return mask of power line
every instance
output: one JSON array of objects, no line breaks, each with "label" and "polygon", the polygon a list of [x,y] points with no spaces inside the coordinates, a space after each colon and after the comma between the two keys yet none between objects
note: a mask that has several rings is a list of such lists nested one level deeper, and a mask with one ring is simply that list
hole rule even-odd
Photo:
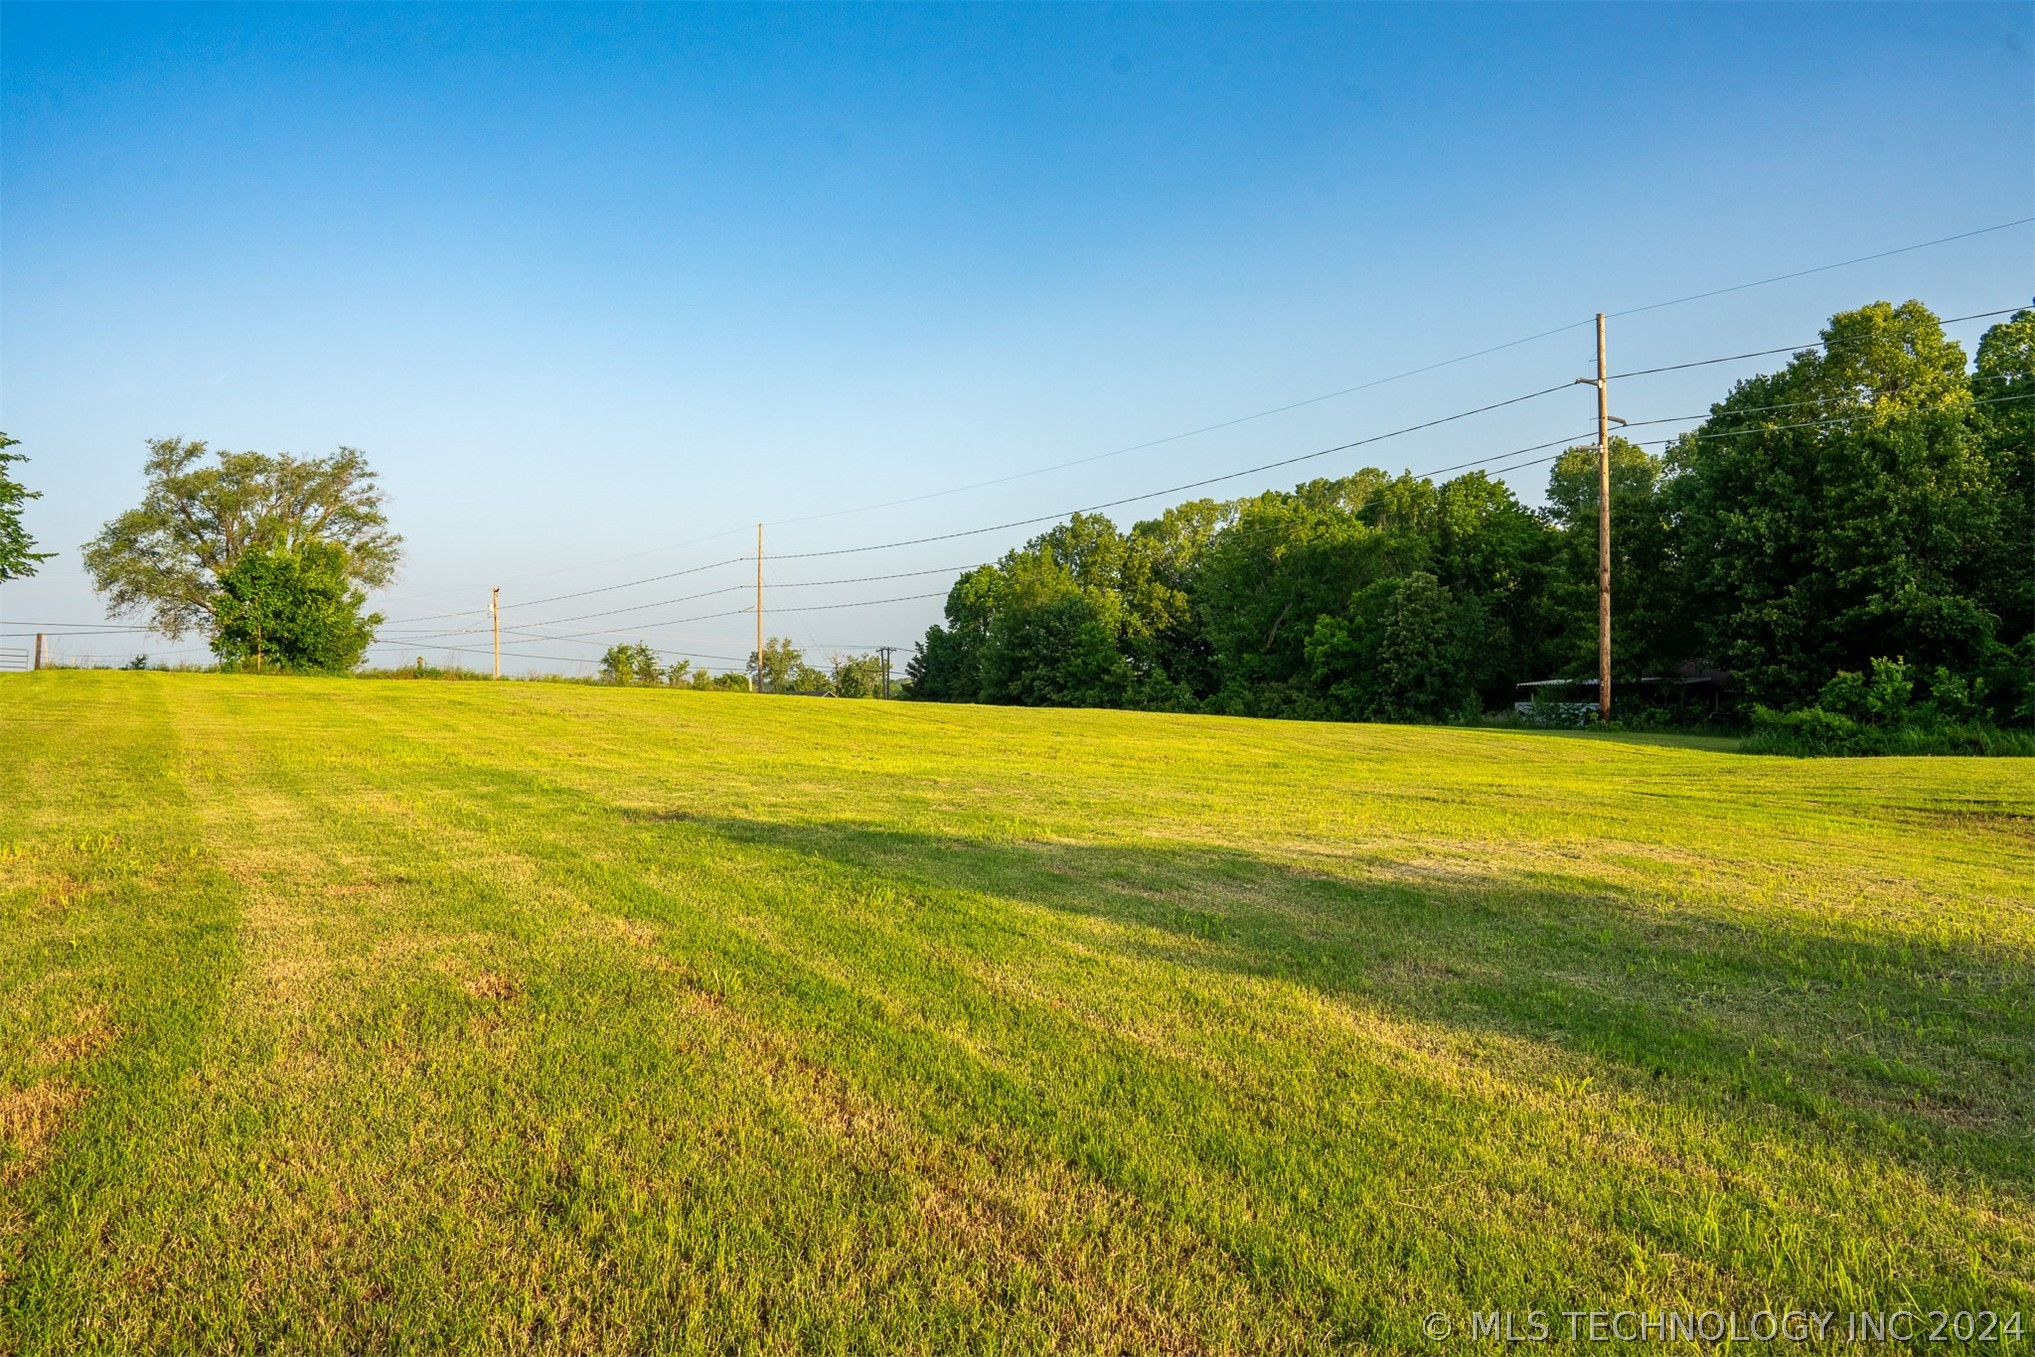
[{"label": "power line", "polygon": [[[1102,504],[969,531],[922,538],[906,542],[805,553],[776,553],[774,560],[801,559],[883,549],[975,535],[1007,528],[1051,521],[1075,512],[1088,512],[1233,479],[1405,435],[1570,389],[1569,382],[1463,410],[1403,428],[1361,438],[1352,442],[1175,487],[1171,487]],[[502,606],[523,608],[623,589],[751,561],[754,557],[740,556],[664,574]],[[403,625],[405,621],[425,621],[429,618],[395,620],[388,625]],[[607,615],[596,613],[565,620]],[[643,607],[659,606],[654,602]],[[621,612],[635,609],[616,609]]]},{"label": "power line", "polygon": [[[784,526],[905,505],[1036,476],[1174,442],[1432,372],[1587,326],[1593,322],[1587,318],[1316,396],[1176,434],[1003,477],[877,503],[771,522],[767,526]],[[1615,318],[1666,308],[1964,240],[2035,222],[2035,218],[2020,219],[1769,277],[1608,313]],[[715,540],[748,530],[746,524],[710,534],[622,555],[509,578],[508,583],[557,575]],[[457,591],[448,589],[425,592],[426,596]]]},{"label": "power line", "polygon": [[1992,233],[2035,222],[2035,217],[2025,217],[2016,220],[1919,243],[1771,277],[1616,312],[1608,313],[1611,318],[1633,315],[1828,271]]},{"label": "power line", "polygon": [[[1828,350],[1831,342],[1820,339],[1815,341],[1778,348],[1693,361],[1613,374],[1611,379],[1618,380],[1664,372],[1675,371],[1785,353],[1792,354],[1819,348]],[[1946,325],[1971,320],[2012,314],[2026,308],[2011,307],[2004,309],[1942,319],[1937,324]]]},{"label": "power line", "polygon": [[[1628,419],[1625,426],[1629,429],[1639,429],[1655,423],[1680,423],[1686,419],[1717,419],[1722,415],[1763,415],[1779,409],[1802,409],[1808,405],[1825,405],[1825,401],[1782,401],[1777,405],[1743,405],[1734,409],[1719,409],[1714,405],[1699,415],[1662,415],[1657,419]],[[2002,401],[2027,401],[2028,397],[1984,397],[1970,401],[1969,405],[1997,405]],[[1966,409],[1963,404],[1955,407],[1935,407],[1935,409]],[[1840,415],[1840,419],[1858,419],[1859,415]]]},{"label": "power line", "polygon": [[[1833,425],[1872,419],[1894,420],[1933,415],[1952,414],[1963,407],[1925,407],[1892,412],[1862,411],[1815,420],[1781,424],[1762,424],[1740,429],[1731,429],[1710,433],[1687,431],[1669,438],[1635,442],[1634,446],[1667,446],[1683,440],[1706,441],[1717,439]],[[2035,400],[2035,393],[1972,401],[1970,405],[1984,405]]]},{"label": "power line", "polygon": [[795,553],[779,553],[779,559],[803,559],[850,554],[918,545],[1053,521],[1078,513],[1090,513],[1240,478],[1345,451],[1436,426],[1471,415],[1571,388],[1565,384],[1407,427],[1224,474],[1070,510],[963,531],[864,546]]},{"label": "power line", "polygon": [[[921,545],[1054,521],[1076,513],[1095,512],[1170,494],[1175,494],[1287,466],[1431,428],[1443,424],[1570,389],[1573,384],[1563,384],[1490,403],[1409,426],[1293,457],[1278,460],[1237,471],[1071,510],[949,533],[855,547],[792,553],[777,553],[775,559],[809,559]],[[1811,343],[1638,370],[1618,375],[1629,377],[1683,369],[1827,346],[1827,342],[1819,340]],[[747,557],[737,557],[684,571],[559,596],[516,606],[533,606],[538,603],[614,590],[745,561]],[[2007,308],[1943,319],[1940,325],[2009,314],[2021,308]],[[1428,473],[1432,475],[1478,465],[1495,459],[1485,458]],[[605,614],[588,614],[567,620],[577,620]],[[615,612],[632,611],[636,609],[619,609]],[[709,617],[734,614],[716,614]],[[654,603],[643,607],[659,606]]]},{"label": "power line", "polygon": [[[1545,448],[1570,445],[1583,435],[1578,434],[1537,444],[1434,469],[1421,473],[1423,479],[1473,467],[1481,466],[1496,462],[1507,462],[1526,453],[1539,451]],[[774,612],[802,612],[877,605],[894,602],[915,601],[927,598],[944,597],[943,592],[895,598],[857,601],[848,603],[773,609]],[[744,608],[724,612],[680,618],[666,619],[641,624],[635,631],[646,632],[658,627],[680,625],[685,623],[752,614],[754,608]],[[902,572],[896,575],[852,578],[836,580],[800,582],[802,587],[861,582],[866,580],[908,577],[912,575],[944,573],[956,573],[981,567],[977,566],[966,566],[934,571]],[[608,630],[594,629],[577,633],[545,635],[542,639],[568,641],[586,637],[608,637],[626,634]],[[1555,460],[1551,457],[1516,463],[1497,468],[1500,473]],[[574,617],[549,620],[529,625],[558,625],[585,619]],[[1290,462],[1323,455],[1341,449],[1328,449],[1323,452],[1306,454],[1299,458],[1285,459]],[[1068,515],[1058,514],[1029,521],[1033,523],[1055,521]],[[1175,492],[1176,489],[1155,491],[1137,498],[1149,498]],[[1252,474],[1248,471],[1214,479],[1232,479],[1236,476]],[[846,549],[853,551],[883,549],[878,546],[873,547]],[[970,530],[977,533],[997,530],[994,528]],[[806,553],[806,555],[824,555],[840,553]],[[1209,483],[1196,481],[1190,488]],[[1105,504],[1095,508],[1107,508],[1113,505]],[[1074,512],[1089,512],[1093,510],[1075,510]],[[998,527],[1018,526],[1007,524]],[[1118,501],[1112,503],[1121,503],[1130,501]]]}]

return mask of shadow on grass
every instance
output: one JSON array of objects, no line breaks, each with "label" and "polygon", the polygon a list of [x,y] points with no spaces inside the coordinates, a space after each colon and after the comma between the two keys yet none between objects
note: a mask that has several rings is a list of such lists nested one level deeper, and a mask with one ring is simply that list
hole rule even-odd
[{"label": "shadow on grass", "polygon": [[1783,918],[1761,927],[1684,912],[1666,913],[1627,893],[1561,891],[1494,872],[1437,871],[1414,879],[1349,862],[1341,875],[1226,848],[993,841],[842,824],[785,824],[681,813],[652,818],[684,821],[740,845],[778,850],[927,886],[975,892],[1134,927],[1123,946],[1175,964],[1285,980],[1423,1021],[1545,1041],[1602,1062],[1606,1074],[1665,1097],[1701,1102],[1716,1110],[1768,1108],[1791,1120],[1874,1141],[1876,1152],[2035,1188],[2035,1006],[2028,1002],[2031,968],[2022,956],[1840,934]]}]

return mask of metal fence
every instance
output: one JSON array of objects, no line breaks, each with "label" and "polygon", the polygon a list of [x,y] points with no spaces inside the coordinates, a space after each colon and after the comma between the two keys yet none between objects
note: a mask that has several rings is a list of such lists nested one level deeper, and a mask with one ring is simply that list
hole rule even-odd
[{"label": "metal fence", "polygon": [[32,665],[32,653],[28,649],[0,648],[0,672],[13,671],[28,671]]}]

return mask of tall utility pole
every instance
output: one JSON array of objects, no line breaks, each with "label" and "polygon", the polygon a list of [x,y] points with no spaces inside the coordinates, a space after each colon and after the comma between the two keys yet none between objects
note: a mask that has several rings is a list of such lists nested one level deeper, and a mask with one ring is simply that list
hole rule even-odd
[{"label": "tall utility pole", "polygon": [[757,526],[756,612],[756,676],[754,682],[754,691],[764,691],[764,614],[763,591],[763,526],[760,522]]},{"label": "tall utility pole", "polygon": [[889,699],[891,695],[891,679],[893,647],[886,646],[877,648],[882,664],[882,695],[885,700]]},{"label": "tall utility pole", "polygon": [[1600,465],[1599,470],[1599,573],[1598,596],[1599,635],[1599,720],[1609,720],[1611,713],[1611,508],[1611,460],[1605,315],[1597,313],[1597,378]]},{"label": "tall utility pole", "polygon": [[493,630],[493,678],[498,680],[500,675],[499,618],[499,586],[492,589],[489,611]]}]

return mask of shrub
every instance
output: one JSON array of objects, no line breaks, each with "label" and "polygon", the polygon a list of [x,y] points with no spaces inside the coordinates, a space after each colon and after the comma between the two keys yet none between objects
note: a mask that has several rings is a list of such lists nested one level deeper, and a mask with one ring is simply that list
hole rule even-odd
[{"label": "shrub", "polygon": [[215,632],[210,646],[225,666],[343,674],[360,664],[381,615],[361,615],[366,596],[352,584],[346,552],[335,544],[313,541],[294,549],[253,549],[245,551],[221,577],[214,605]]},{"label": "shrub", "polygon": [[1980,722],[1952,722],[1914,723],[1889,727],[1869,724],[1817,706],[1783,713],[1762,706],[1752,709],[1752,731],[1741,747],[1745,752],[1809,757],[1824,756],[1911,756],[1924,755],[2035,756],[2035,733],[2003,730]]}]

